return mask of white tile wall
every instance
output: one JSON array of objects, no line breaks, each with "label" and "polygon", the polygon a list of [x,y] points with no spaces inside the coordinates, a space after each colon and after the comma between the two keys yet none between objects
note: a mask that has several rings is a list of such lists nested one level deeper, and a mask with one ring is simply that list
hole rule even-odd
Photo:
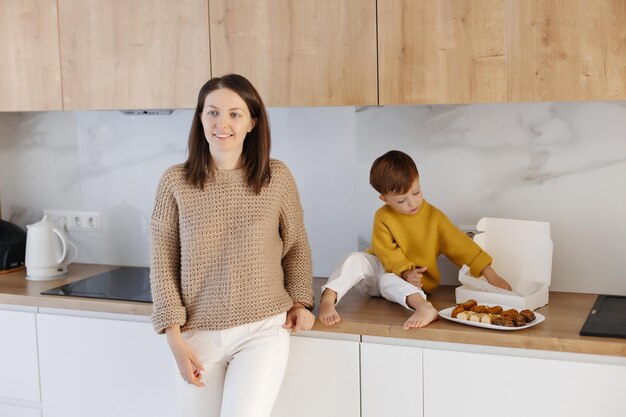
[{"label": "white tile wall", "polygon": [[[425,198],[443,211],[457,224],[474,224],[482,217],[497,217],[545,221],[550,222],[554,247],[552,285],[553,290],[626,294],[626,282],[622,260],[626,253],[626,102],[609,103],[546,103],[524,104],[383,107],[362,109],[356,113],[358,156],[357,173],[360,178],[365,178],[372,161],[381,154],[393,148],[405,151],[414,158],[420,171],[421,183]],[[372,214],[380,205],[366,181],[360,181],[357,193],[360,240],[369,240]],[[456,283],[456,275],[448,273],[444,282]]]},{"label": "white tile wall", "polygon": [[[473,223],[484,216],[550,221],[555,245],[552,290],[626,294],[621,262],[626,250],[626,103],[563,103],[431,106],[288,108],[269,109],[273,135],[273,156],[288,163],[300,188],[316,275],[327,276],[347,252],[369,245],[372,214],[381,203],[368,183],[369,168],[374,158],[391,149],[401,149],[416,158],[426,199],[446,212],[455,223]],[[3,219],[10,219],[23,226],[38,220],[44,208],[98,211],[102,214],[102,233],[71,232],[71,236],[80,248],[80,262],[138,265],[148,265],[148,226],[156,185],[164,168],[185,159],[186,143],[192,110],[179,110],[168,116],[125,116],[117,112],[0,113],[0,201]],[[443,260],[444,282],[455,283],[455,269]]]}]

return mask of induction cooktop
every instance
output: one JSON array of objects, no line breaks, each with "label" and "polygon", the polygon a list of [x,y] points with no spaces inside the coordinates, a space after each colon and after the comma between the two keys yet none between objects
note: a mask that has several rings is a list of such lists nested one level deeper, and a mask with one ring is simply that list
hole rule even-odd
[{"label": "induction cooktop", "polygon": [[581,336],[596,336],[607,337],[626,338],[626,296],[610,295],[599,295],[580,332]]},{"label": "induction cooktop", "polygon": [[41,294],[48,295],[53,295],[117,300],[145,302],[150,303],[152,302],[149,276],[150,268],[146,267],[122,267],[96,275],[68,284],[42,292]]}]

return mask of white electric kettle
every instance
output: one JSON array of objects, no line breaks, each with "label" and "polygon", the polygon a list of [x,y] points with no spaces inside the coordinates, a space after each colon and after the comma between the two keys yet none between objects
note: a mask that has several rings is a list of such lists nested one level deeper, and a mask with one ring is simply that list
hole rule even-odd
[{"label": "white electric kettle", "polygon": [[25,262],[27,279],[40,281],[53,279],[66,273],[68,265],[75,260],[78,253],[76,246],[69,240],[61,228],[55,223],[49,219],[45,214],[42,220],[32,225],[27,225],[27,232]]}]

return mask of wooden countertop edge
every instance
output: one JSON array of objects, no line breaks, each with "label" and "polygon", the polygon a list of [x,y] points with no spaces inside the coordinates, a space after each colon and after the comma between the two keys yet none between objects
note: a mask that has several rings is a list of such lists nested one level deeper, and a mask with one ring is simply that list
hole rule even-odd
[{"label": "wooden countertop edge", "polygon": [[[578,332],[595,299],[595,295],[570,293],[551,293],[551,303],[539,310],[546,316],[546,321],[528,329],[513,331],[500,331],[471,327],[441,319],[422,329],[403,330],[402,324],[408,316],[406,309],[383,299],[363,296],[351,290],[337,307],[343,321],[328,327],[317,319],[312,330],[320,332],[336,333],[449,343],[538,350],[557,352],[603,355],[626,357],[626,339],[578,336]],[[61,279],[44,282],[27,282],[24,278],[24,270],[0,277],[0,304],[18,305],[70,310],[150,316],[152,312],[152,304],[145,303],[47,295],[39,295],[43,291],[117,267],[108,265],[79,265],[72,265],[71,274]],[[452,288],[442,288],[431,299],[436,309],[440,310],[454,304]],[[320,285],[326,280],[315,277],[314,286],[318,302]],[[572,316],[570,321],[563,322],[562,309]],[[313,311],[317,318],[317,309]]]},{"label": "wooden countertop edge", "polygon": [[[354,334],[364,336],[372,336],[413,340],[510,348],[538,350],[556,352],[614,356],[626,357],[626,340],[611,338],[580,337],[579,339],[552,337],[524,334],[530,330],[508,331],[482,330],[467,326],[463,328],[447,329],[428,328],[404,330],[400,325],[369,324],[345,322],[331,326],[327,326],[317,320],[312,330],[322,332]],[[362,330],[367,327],[366,333]]]},{"label": "wooden countertop edge", "polygon": [[96,312],[150,316],[152,313],[152,304],[150,303],[92,299],[73,297],[66,297],[42,295],[40,296],[31,296],[4,294],[0,294],[0,304],[16,305],[69,310],[89,311]]}]

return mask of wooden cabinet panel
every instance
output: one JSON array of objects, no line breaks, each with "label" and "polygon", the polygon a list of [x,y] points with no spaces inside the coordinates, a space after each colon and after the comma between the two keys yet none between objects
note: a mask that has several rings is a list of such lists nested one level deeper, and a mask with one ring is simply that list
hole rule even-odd
[{"label": "wooden cabinet panel", "polygon": [[562,101],[626,99],[626,3],[622,0],[510,0],[509,20],[508,71],[508,101]]},{"label": "wooden cabinet panel", "polygon": [[59,17],[64,109],[195,108],[198,90],[210,76],[208,28],[208,9],[207,0],[59,0]]},{"label": "wooden cabinet panel", "polygon": [[506,0],[378,0],[378,32],[380,104],[492,102],[502,102],[506,100],[506,79],[505,34]]},{"label": "wooden cabinet panel", "polygon": [[288,0],[210,0],[212,75],[217,76],[233,72],[246,76],[259,91],[267,105],[278,106],[367,105],[377,105],[376,0],[324,0],[310,1]]},{"label": "wooden cabinet panel", "polygon": [[0,33],[2,56],[0,63],[0,111],[33,111],[60,110],[62,106],[61,77],[59,51],[59,44],[56,0],[2,0],[0,4]]}]

